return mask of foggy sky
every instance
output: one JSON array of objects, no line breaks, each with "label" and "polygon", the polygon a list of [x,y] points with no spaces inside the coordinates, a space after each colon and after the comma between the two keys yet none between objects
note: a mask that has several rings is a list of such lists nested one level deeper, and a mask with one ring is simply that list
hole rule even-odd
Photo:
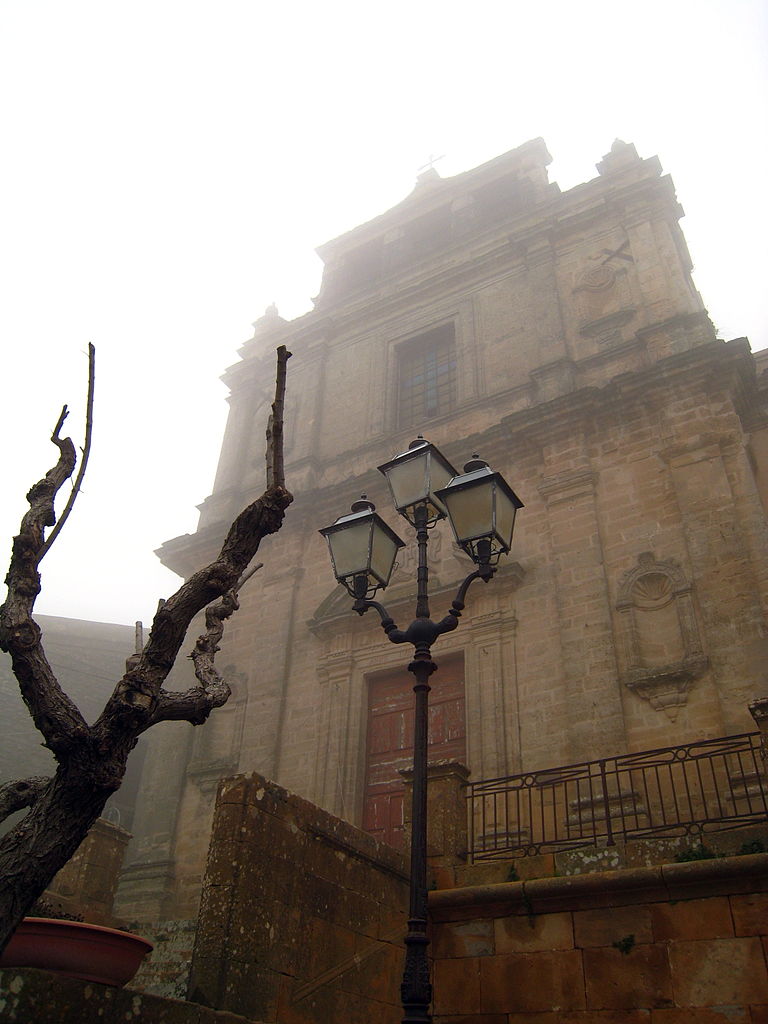
[{"label": "foggy sky", "polygon": [[766,264],[768,163],[766,5],[755,2],[551,3],[539,8],[506,2],[324,3],[269,5],[252,2],[4,0],[0,5],[0,138],[0,257],[4,474],[0,535],[9,539],[26,507],[22,497],[56,455],[47,439],[64,401],[72,405],[71,430],[79,443],[88,340],[99,350],[95,440],[86,486],[69,524],[45,561],[40,612],[110,621],[149,620],[158,600],[179,583],[151,554],[166,539],[196,529],[197,506],[210,492],[228,405],[219,378],[271,301],[290,319],[310,309],[322,269],[313,247],[388,209],[411,191],[419,168],[435,153],[440,175],[457,174],[540,135],[554,157],[549,177],[565,189],[590,178],[616,136],[634,144],[643,158],[657,154],[677,186],[698,287],[723,338],[749,335],[754,349],[768,347]]}]

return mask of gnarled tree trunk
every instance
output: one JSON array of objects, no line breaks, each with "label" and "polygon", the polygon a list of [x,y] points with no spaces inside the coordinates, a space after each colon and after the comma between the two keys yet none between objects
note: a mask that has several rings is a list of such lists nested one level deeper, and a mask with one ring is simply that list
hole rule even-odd
[{"label": "gnarled tree trunk", "polygon": [[[72,439],[59,437],[66,412],[66,406],[51,438],[60,451],[57,464],[27,495],[30,506],[13,545],[6,602],[0,608],[0,647],[11,655],[14,672],[30,714],[57,762],[57,771],[51,779],[35,778],[0,785],[0,821],[16,810],[29,807],[27,814],[0,842],[0,952],[21,919],[80,845],[111,795],[120,787],[129,755],[141,733],[159,721],[182,720],[201,725],[214,708],[224,705],[231,691],[215,669],[214,660],[225,620],[238,609],[237,592],[250,573],[247,569],[263,538],[278,531],[292,496],[285,488],[282,449],[284,391],[288,353],[283,345],[278,350],[276,393],[267,432],[267,487],[263,494],[233,521],[217,559],[187,580],[156,614],[147,644],[118,684],[99,718],[91,727],[60,686],[44,654],[40,628],[31,616],[40,586],[39,564],[55,534],[45,537],[45,528],[55,524],[54,503],[57,493],[74,471],[76,460]],[[206,631],[198,638],[192,656],[199,685],[181,694],[163,690],[163,684],[174,663],[193,617],[206,608]],[[88,422],[90,428],[93,364],[92,350]]]}]

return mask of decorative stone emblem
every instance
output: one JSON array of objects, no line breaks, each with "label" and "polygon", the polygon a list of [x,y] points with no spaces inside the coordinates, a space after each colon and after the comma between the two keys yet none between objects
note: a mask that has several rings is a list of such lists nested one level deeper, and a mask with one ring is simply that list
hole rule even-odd
[{"label": "decorative stone emblem", "polygon": [[708,668],[708,661],[703,652],[692,599],[691,586],[680,566],[674,561],[658,561],[652,552],[644,552],[638,556],[638,565],[623,576],[616,607],[621,614],[622,635],[625,665],[622,681],[629,689],[674,720],[680,707],[687,702],[687,695],[694,681]]},{"label": "decorative stone emblem", "polygon": [[590,266],[585,270],[581,274],[575,290],[584,289],[591,291],[598,291],[612,287],[615,283],[616,279],[616,273],[612,268],[603,263]]},{"label": "decorative stone emblem", "polygon": [[626,242],[614,250],[608,249],[592,257],[576,276],[573,292],[580,335],[601,339],[607,333],[614,333],[629,323],[637,315],[625,267],[612,265],[610,259],[619,255],[623,256]]}]

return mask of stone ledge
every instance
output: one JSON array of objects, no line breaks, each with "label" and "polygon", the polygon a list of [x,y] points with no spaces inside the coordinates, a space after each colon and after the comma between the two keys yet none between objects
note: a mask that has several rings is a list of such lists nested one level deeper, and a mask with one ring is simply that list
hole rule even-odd
[{"label": "stone ledge", "polygon": [[301,831],[311,839],[323,841],[358,859],[369,863],[401,880],[408,880],[408,863],[403,854],[351,824],[337,817],[253,771],[222,778],[219,783],[217,816],[228,805],[256,807],[262,813],[271,815],[297,832]]},{"label": "stone ledge", "polygon": [[768,891],[768,854],[754,854],[717,860],[697,861],[569,876],[492,884],[429,892],[429,914],[434,921],[445,921],[494,916],[502,911],[504,915],[548,913],[690,899],[706,896]]},{"label": "stone ledge", "polygon": [[58,1024],[116,1024],[138,1019],[144,1024],[260,1024],[256,1021],[230,1012],[213,1010],[194,1003],[140,993],[126,989],[91,983],[32,969],[2,969],[0,973],[0,1021],[14,1022],[49,1021]]}]

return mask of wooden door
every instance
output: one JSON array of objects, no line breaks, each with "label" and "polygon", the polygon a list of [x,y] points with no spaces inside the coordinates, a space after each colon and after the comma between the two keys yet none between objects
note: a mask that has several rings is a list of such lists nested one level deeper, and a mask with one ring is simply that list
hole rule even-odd
[{"label": "wooden door", "polygon": [[[363,828],[377,838],[398,849],[403,849],[403,809],[404,785],[398,770],[412,767],[414,714],[413,676],[404,669],[374,677],[369,684],[366,773]],[[464,762],[466,758],[465,698],[462,658],[441,661],[430,681],[429,710],[428,756],[430,761],[453,759]]]}]

